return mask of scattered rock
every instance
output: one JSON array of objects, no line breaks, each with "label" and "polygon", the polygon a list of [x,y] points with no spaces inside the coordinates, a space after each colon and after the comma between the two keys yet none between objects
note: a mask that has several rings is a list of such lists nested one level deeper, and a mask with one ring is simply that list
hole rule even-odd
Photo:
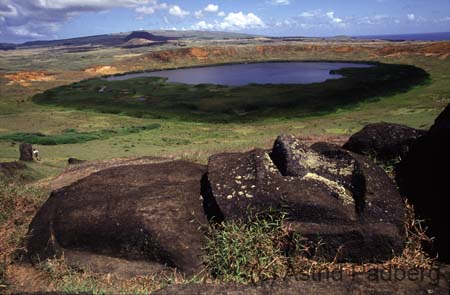
[{"label": "scattered rock", "polygon": [[435,123],[427,134],[412,145],[411,149],[407,156],[400,163],[396,169],[396,179],[402,193],[411,201],[415,208],[418,218],[425,219],[428,227],[428,235],[436,238],[433,247],[429,249],[433,255],[439,254],[439,258],[443,261],[450,262],[450,237],[448,233],[449,211],[449,206],[447,201],[450,194],[450,189],[448,185],[448,170],[450,166],[450,105],[448,105],[435,121]]},{"label": "scattered rock", "polygon": [[287,212],[290,228],[315,242],[326,243],[315,254],[331,260],[338,254],[339,261],[375,261],[388,259],[402,251],[404,246],[404,209],[402,200],[393,183],[383,170],[362,157],[332,145],[318,144],[308,148],[293,136],[279,136],[275,142],[272,153],[259,149],[246,153],[233,153],[213,155],[208,162],[208,173],[203,185],[204,206],[209,219],[217,221],[242,219],[246,220],[249,216],[249,209],[255,213],[267,212],[272,209]]},{"label": "scattered rock", "polygon": [[85,160],[81,160],[76,158],[72,158],[72,157],[68,159],[68,164],[70,165],[74,165],[81,164],[85,162]]},{"label": "scattered rock", "polygon": [[405,157],[414,141],[426,134],[426,131],[412,128],[403,125],[387,123],[377,123],[367,125],[359,132],[351,136],[349,140],[344,144],[343,148],[356,153],[369,156],[372,156],[381,161],[390,161]]},{"label": "scattered rock", "polygon": [[124,166],[111,168],[95,173],[68,186],[53,192],[32,221],[25,244],[30,258],[34,262],[63,254],[67,263],[72,266],[94,269],[99,272],[115,272],[125,276],[134,275],[139,270],[146,275],[153,272],[165,270],[169,267],[174,267],[187,274],[195,273],[201,270],[202,264],[204,233],[199,230],[199,226],[207,224],[200,198],[200,181],[205,171],[205,166],[181,161],[166,163]]},{"label": "scattered rock", "polygon": [[19,160],[24,161],[33,161],[33,149],[31,144],[26,143],[22,143],[19,147],[20,152],[20,156]]}]

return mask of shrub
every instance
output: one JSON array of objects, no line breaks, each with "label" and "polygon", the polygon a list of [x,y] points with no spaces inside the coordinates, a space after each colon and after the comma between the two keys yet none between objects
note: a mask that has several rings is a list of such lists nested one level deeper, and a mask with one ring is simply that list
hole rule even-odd
[{"label": "shrub", "polygon": [[62,134],[56,135],[47,135],[40,133],[17,133],[0,136],[0,140],[18,142],[23,142],[32,144],[47,145],[74,144],[79,143],[83,143],[94,140],[103,139],[107,139],[116,135],[125,135],[161,128],[160,124],[149,124],[151,125],[139,126],[130,126],[119,129],[118,130],[106,129],[98,131],[88,132],[78,132],[74,129],[65,129]]}]

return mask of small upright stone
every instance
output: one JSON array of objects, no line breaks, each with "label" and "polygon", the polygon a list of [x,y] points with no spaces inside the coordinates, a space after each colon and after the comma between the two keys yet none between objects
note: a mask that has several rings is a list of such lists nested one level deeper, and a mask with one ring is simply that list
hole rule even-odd
[{"label": "small upright stone", "polygon": [[72,157],[68,159],[68,164],[70,165],[74,165],[81,164],[85,162],[86,161],[75,158]]},{"label": "small upright stone", "polygon": [[22,161],[33,161],[33,149],[31,144],[27,143],[21,143],[19,147],[20,152],[20,156],[19,160]]}]

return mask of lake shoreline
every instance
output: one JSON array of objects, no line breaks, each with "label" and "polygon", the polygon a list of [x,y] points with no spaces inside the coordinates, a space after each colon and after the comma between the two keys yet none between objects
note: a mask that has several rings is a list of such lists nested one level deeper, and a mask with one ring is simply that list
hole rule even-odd
[{"label": "lake shoreline", "polygon": [[150,69],[112,74],[113,75],[103,75],[99,77],[105,79],[111,77],[117,77],[132,74],[155,72],[164,71],[185,69],[198,68],[204,68],[220,66],[233,65],[245,64],[272,63],[289,63],[294,62],[315,63],[319,62],[328,63],[343,63],[366,64],[376,66],[382,63],[377,61],[351,60],[331,60],[323,59],[325,60],[317,59],[304,60],[298,59],[291,59],[293,60],[285,59],[266,59],[264,60],[255,60],[243,62],[241,61],[234,62],[212,63],[196,65],[186,66],[178,66],[170,67],[162,69]]},{"label": "lake shoreline", "polygon": [[266,62],[262,63],[246,63],[227,65],[221,65],[205,67],[188,68],[154,71],[139,73],[130,73],[125,75],[109,77],[104,79],[110,82],[117,81],[122,81],[139,78],[150,77],[156,77],[165,78],[170,83],[182,83],[192,85],[208,84],[235,87],[243,86],[253,84],[263,85],[272,84],[304,84],[321,83],[331,79],[340,79],[345,77],[337,72],[346,68],[367,68],[374,67],[374,65],[364,63],[326,62]]}]

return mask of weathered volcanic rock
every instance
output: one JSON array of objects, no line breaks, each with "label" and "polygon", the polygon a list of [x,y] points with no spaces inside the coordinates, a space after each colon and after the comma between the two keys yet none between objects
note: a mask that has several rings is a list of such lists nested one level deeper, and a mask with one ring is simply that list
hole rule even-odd
[{"label": "weathered volcanic rock", "polygon": [[213,217],[218,221],[225,219],[248,219],[249,209],[255,213],[265,212],[271,209],[287,212],[290,228],[315,242],[321,241],[326,244],[316,254],[332,260],[339,250],[339,259],[347,261],[368,261],[385,260],[401,252],[404,246],[404,210],[402,200],[393,183],[382,169],[367,161],[364,157],[356,155],[332,145],[318,144],[309,149],[293,136],[280,136],[276,141],[271,154],[263,150],[256,150],[246,153],[221,154],[212,156],[209,161],[207,178],[204,182],[203,194],[206,208],[209,218]]},{"label": "weathered volcanic rock", "polygon": [[432,254],[439,254],[439,258],[443,261],[450,262],[450,237],[448,228],[450,207],[448,201],[450,196],[449,177],[448,170],[450,166],[450,104],[446,108],[435,121],[429,132],[412,146],[406,158],[404,158],[396,168],[396,179],[402,193],[411,201],[415,208],[418,217],[425,220],[428,227],[428,235],[436,238],[433,246],[430,250]]},{"label": "weathered volcanic rock", "polygon": [[68,159],[68,164],[70,165],[74,165],[81,164],[85,162],[85,160],[82,160],[75,158],[72,157]]},{"label": "weathered volcanic rock", "polygon": [[383,161],[389,161],[405,157],[414,141],[426,134],[426,131],[412,128],[403,125],[387,123],[377,123],[367,125],[359,132],[351,136],[349,140],[344,144],[343,148],[358,154],[373,156],[378,160]]},{"label": "weathered volcanic rock", "polygon": [[[411,270],[409,269],[399,269],[395,270],[384,270],[384,272],[369,271],[365,273],[353,274],[347,274],[339,272],[317,273],[306,276],[290,277],[283,280],[275,281],[271,280],[255,285],[224,284],[220,285],[191,284],[187,285],[173,285],[165,288],[154,293],[156,295],[175,295],[179,294],[188,295],[201,295],[205,294],[212,295],[255,295],[278,294],[292,295],[305,294],[325,295],[334,294],[350,295],[357,294],[366,295],[379,294],[394,295],[425,294],[447,295],[449,291],[448,272],[443,272],[433,268],[431,271],[420,269]],[[403,278],[401,274],[405,274]],[[418,274],[416,277],[414,273]]]},{"label": "weathered volcanic rock", "polygon": [[135,275],[136,271],[146,274],[171,267],[175,267],[189,275],[201,270],[203,250],[204,233],[199,230],[199,226],[207,224],[200,196],[200,182],[205,170],[204,166],[181,161],[155,164],[137,165],[115,167],[95,173],[71,185],[53,192],[50,197],[37,214],[30,225],[26,247],[33,262],[64,253],[65,260],[71,265],[79,267],[88,267],[100,272],[114,272],[126,275]]},{"label": "weathered volcanic rock", "polygon": [[20,156],[19,160],[24,161],[33,161],[33,152],[32,145],[27,143],[23,143],[19,145]]}]

